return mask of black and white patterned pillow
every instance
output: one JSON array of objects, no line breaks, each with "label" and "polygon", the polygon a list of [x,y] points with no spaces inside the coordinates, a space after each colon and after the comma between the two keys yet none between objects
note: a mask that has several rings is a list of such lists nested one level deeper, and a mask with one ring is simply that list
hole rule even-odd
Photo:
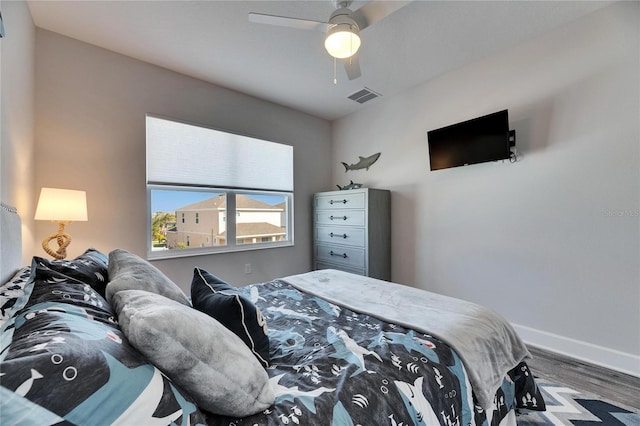
[{"label": "black and white patterned pillow", "polygon": [[49,263],[33,260],[30,292],[27,303],[7,321],[7,328],[0,337],[10,336],[11,340],[0,355],[0,396],[30,409],[26,411],[11,410],[2,414],[8,424],[20,423],[111,424],[203,424],[206,419],[189,395],[169,380],[137,350],[131,345],[118,326],[112,308],[89,283],[51,268]]},{"label": "black and white patterned pillow", "polygon": [[191,288],[191,295],[193,307],[218,321],[241,338],[260,362],[265,368],[269,366],[269,344],[267,324],[260,309],[244,296],[235,288],[214,275],[202,269],[195,267]]},{"label": "black and white patterned pillow", "polygon": [[67,276],[89,285],[103,297],[105,296],[105,290],[108,280],[108,257],[97,249],[93,248],[89,248],[82,254],[74,259],[51,260],[36,256],[32,259],[37,265],[41,265],[49,269],[63,274]]},{"label": "black and white patterned pillow", "polygon": [[12,279],[0,287],[0,328],[11,317],[12,313],[21,308],[17,302],[25,293],[25,287],[29,281],[31,273],[31,267],[27,266],[22,268],[14,275]]}]

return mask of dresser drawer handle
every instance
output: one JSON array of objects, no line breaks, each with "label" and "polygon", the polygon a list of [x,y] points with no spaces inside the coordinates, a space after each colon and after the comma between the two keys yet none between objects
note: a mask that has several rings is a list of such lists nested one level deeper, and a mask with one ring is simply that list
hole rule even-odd
[{"label": "dresser drawer handle", "polygon": [[342,257],[346,259],[348,257],[346,253],[338,254],[340,253],[335,253],[332,251],[331,250],[329,254],[332,256],[337,256]]},{"label": "dresser drawer handle", "polygon": [[334,234],[332,231],[329,235],[333,238],[334,237],[341,237],[345,239],[348,237],[347,234],[341,234],[343,235],[338,234]]},{"label": "dresser drawer handle", "polygon": [[339,217],[335,217],[332,215],[331,217],[330,215],[330,220],[334,220],[334,219],[338,220],[341,219],[346,221],[347,220],[347,216]]},{"label": "dresser drawer handle", "polygon": [[341,203],[346,204],[348,200],[346,199],[342,199],[344,200],[330,200],[329,202],[332,206],[335,203]]}]

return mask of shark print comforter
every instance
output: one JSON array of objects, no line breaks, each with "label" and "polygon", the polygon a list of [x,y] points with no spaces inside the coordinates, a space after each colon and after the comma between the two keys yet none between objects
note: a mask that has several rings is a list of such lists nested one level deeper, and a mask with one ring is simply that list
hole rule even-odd
[{"label": "shark print comforter", "polygon": [[241,290],[259,307],[266,319],[269,329],[271,365],[267,371],[276,396],[275,404],[260,414],[241,419],[210,416],[207,423],[219,425],[394,425],[483,425],[516,424],[515,413],[516,408],[544,409],[544,404],[526,363],[522,362],[507,374],[495,395],[493,410],[484,410],[476,403],[467,373],[459,355],[448,345],[436,337],[350,310],[299,290],[282,280],[248,286]]}]

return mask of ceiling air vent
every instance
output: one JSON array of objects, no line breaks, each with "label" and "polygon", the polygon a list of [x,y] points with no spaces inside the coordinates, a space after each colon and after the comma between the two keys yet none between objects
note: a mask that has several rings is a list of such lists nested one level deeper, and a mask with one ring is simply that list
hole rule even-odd
[{"label": "ceiling air vent", "polygon": [[375,92],[370,89],[366,87],[354,93],[347,97],[350,99],[362,104],[375,98],[376,98],[382,95]]}]

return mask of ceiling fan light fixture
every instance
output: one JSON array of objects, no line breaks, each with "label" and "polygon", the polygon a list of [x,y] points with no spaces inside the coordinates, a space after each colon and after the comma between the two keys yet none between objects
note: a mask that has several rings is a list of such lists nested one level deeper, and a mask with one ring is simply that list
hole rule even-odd
[{"label": "ceiling fan light fixture", "polygon": [[342,8],[333,13],[329,21],[330,26],[327,32],[325,40],[325,47],[328,53],[335,58],[340,59],[348,58],[354,55],[358,50],[361,44],[361,40],[359,34],[359,28],[355,21],[347,15],[350,9]]},{"label": "ceiling fan light fixture", "polygon": [[334,26],[327,32],[327,36],[325,40],[325,47],[328,53],[332,56],[339,59],[347,58],[353,56],[358,50],[361,44],[361,40],[359,36],[357,28],[353,28],[347,24],[339,24]]}]

